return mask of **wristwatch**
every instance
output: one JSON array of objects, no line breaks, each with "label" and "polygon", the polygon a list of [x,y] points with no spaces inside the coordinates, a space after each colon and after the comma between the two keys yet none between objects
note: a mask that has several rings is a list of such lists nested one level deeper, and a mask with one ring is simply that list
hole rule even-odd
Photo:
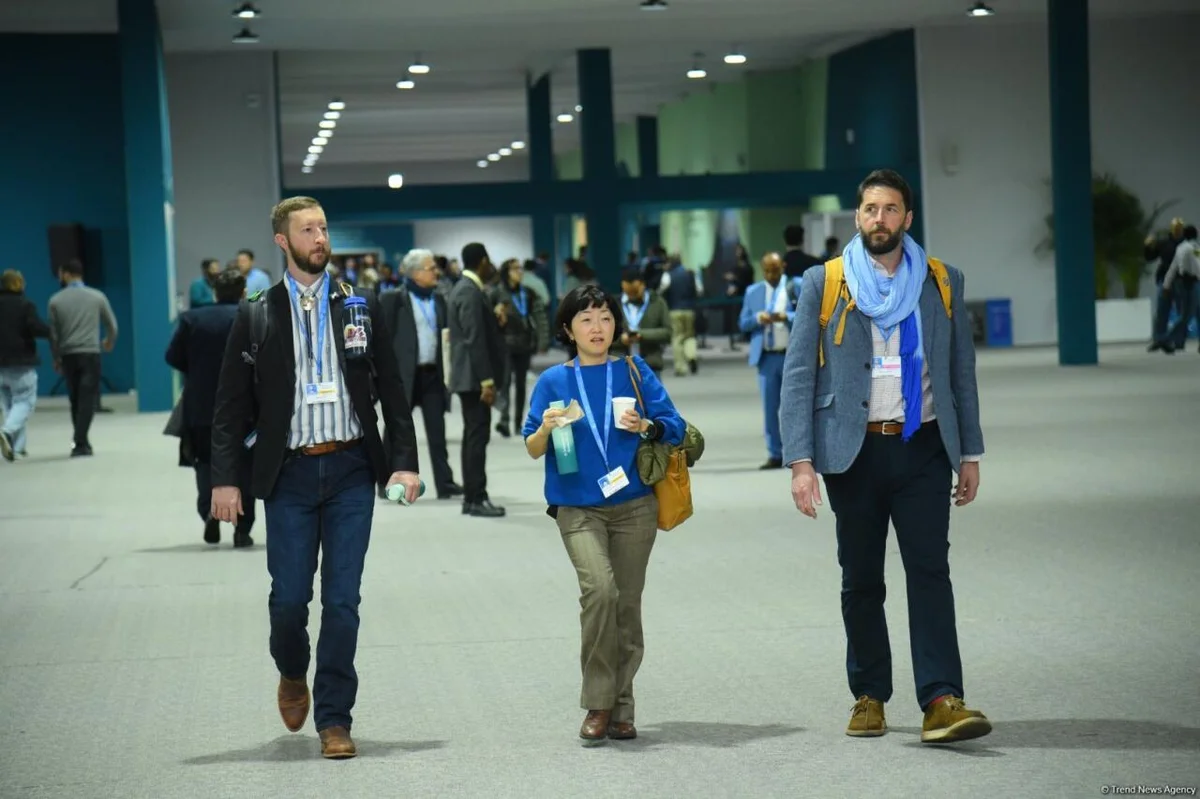
[{"label": "wristwatch", "polygon": [[656,429],[656,423],[652,420],[647,420],[648,426],[645,431],[639,433],[640,438],[643,440],[651,440]]}]

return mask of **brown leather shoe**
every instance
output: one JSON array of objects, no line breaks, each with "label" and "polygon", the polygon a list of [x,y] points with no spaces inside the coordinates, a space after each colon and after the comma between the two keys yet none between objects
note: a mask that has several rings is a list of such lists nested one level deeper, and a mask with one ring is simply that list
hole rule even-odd
[{"label": "brown leather shoe", "polygon": [[345,759],[355,757],[357,753],[356,746],[346,728],[338,726],[321,730],[319,734],[322,747],[322,756],[328,759]]},{"label": "brown leather shoe", "polygon": [[608,737],[615,740],[631,740],[637,738],[637,731],[635,725],[631,722],[615,722],[608,725],[607,732]]},{"label": "brown leather shoe", "polygon": [[865,695],[860,697],[854,706],[846,734],[853,737],[877,737],[886,734],[887,728],[884,711],[884,703]]},{"label": "brown leather shoe", "polygon": [[981,712],[967,709],[962,699],[951,694],[934,700],[928,707],[925,713],[921,737],[922,742],[935,743],[948,743],[972,739],[984,736],[992,731],[992,724]]},{"label": "brown leather shoe", "polygon": [[599,742],[606,739],[611,715],[611,710],[589,710],[580,730],[580,738],[587,742]]},{"label": "brown leather shoe", "polygon": [[305,679],[295,680],[281,677],[277,692],[277,698],[280,715],[287,729],[292,732],[297,732],[304,726],[309,712],[311,701],[309,691]]}]

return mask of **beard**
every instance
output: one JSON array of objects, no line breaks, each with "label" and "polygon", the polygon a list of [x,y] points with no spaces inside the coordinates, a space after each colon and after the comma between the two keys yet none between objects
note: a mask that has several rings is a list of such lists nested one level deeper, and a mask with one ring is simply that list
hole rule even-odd
[{"label": "beard", "polygon": [[[877,228],[869,233],[864,231],[862,235],[864,246],[870,254],[877,256],[883,255],[893,251],[901,245],[905,233],[902,229],[893,232],[883,228]],[[876,237],[881,233],[888,235],[882,240]]]},{"label": "beard", "polygon": [[288,246],[289,252],[294,263],[305,273],[315,275],[322,273],[328,264],[329,254],[327,250],[321,247],[315,247],[306,254],[301,252],[289,241]]}]

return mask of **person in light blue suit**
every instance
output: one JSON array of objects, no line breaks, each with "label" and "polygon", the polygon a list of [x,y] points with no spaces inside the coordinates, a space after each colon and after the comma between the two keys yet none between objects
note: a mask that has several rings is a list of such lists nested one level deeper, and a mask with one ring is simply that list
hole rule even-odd
[{"label": "person in light blue suit", "polygon": [[764,280],[749,287],[746,292],[739,319],[739,326],[742,332],[751,334],[749,357],[749,365],[757,368],[765,421],[764,430],[768,455],[768,459],[760,468],[764,470],[783,468],[783,448],[779,414],[786,349],[795,312],[798,293],[795,281],[785,281],[783,277],[784,263],[779,253],[768,253],[761,261]]}]

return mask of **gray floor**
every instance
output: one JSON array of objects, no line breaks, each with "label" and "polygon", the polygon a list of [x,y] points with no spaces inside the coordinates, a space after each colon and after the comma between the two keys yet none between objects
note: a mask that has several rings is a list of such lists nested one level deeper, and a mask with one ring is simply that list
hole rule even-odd
[{"label": "gray floor", "polygon": [[289,736],[278,721],[267,641],[265,552],[202,546],[189,472],[175,467],[172,442],[159,434],[164,419],[119,412],[96,419],[94,460],[67,461],[68,423],[61,401],[46,401],[31,425],[29,461],[0,465],[0,791],[3,797],[533,797],[1000,796],[1099,796],[1103,785],[1200,785],[1200,521],[1196,461],[1200,446],[1200,358],[1194,350],[1169,358],[1122,347],[1104,350],[1101,369],[1060,370],[1050,350],[981,354],[980,369],[988,447],[979,502],[953,515],[953,570],[969,700],[997,722],[992,737],[951,748],[922,748],[908,653],[902,571],[894,543],[888,554],[897,693],[889,707],[892,735],[859,741],[842,735],[852,700],[845,683],[832,517],[806,521],[791,506],[786,474],[754,471],[763,457],[754,374],[729,360],[670,386],[678,404],[707,434],[709,452],[693,476],[699,515],[681,529],[660,535],[644,603],[649,651],[638,682],[640,740],[587,751],[578,745],[577,585],[555,530],[542,511],[539,471],[516,440],[494,441],[489,453],[493,496],[511,510],[505,521],[465,520],[449,502],[379,507],[363,592],[357,761],[322,762],[313,730]]}]

